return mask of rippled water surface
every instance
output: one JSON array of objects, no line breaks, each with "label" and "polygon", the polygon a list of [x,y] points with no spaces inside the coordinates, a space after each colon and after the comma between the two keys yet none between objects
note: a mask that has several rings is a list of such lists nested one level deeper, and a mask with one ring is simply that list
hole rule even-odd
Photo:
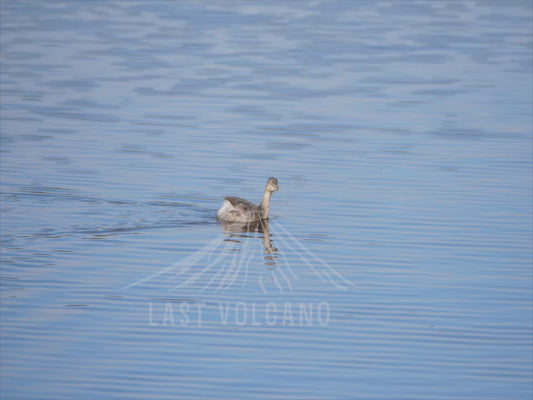
[{"label": "rippled water surface", "polygon": [[[253,2],[133,1],[87,2],[6,1],[1,3],[1,313],[0,392],[2,399],[238,399],[532,399],[532,287],[532,9],[530,1]],[[278,177],[281,190],[273,195],[271,223],[250,230],[218,224],[215,214],[225,194],[260,200],[268,176]]]}]

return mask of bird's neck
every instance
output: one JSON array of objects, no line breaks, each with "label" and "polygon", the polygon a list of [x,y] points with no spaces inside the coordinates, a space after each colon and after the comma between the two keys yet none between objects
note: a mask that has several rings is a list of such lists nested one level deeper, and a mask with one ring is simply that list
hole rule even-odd
[{"label": "bird's neck", "polygon": [[268,219],[269,215],[270,199],[271,201],[272,192],[268,191],[265,191],[264,196],[262,202],[260,206],[262,213],[262,218],[264,219]]}]

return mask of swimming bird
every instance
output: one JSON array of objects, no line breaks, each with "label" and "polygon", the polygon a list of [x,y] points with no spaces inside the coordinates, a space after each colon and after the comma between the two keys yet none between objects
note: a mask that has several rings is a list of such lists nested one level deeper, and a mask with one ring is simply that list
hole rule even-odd
[{"label": "swimming bird", "polygon": [[277,178],[270,177],[267,182],[262,202],[260,205],[256,205],[249,201],[238,197],[225,197],[223,205],[218,211],[218,219],[222,221],[233,222],[245,222],[243,223],[253,222],[269,218],[269,212],[271,196],[274,192],[279,190]]}]

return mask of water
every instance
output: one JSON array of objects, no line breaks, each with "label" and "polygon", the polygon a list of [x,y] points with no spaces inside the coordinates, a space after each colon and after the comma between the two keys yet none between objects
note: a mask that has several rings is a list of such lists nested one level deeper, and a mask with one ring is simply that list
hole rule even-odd
[{"label": "water", "polygon": [[[528,399],[532,398],[532,229],[531,2],[217,2],[2,2],[1,3],[1,136],[1,397],[7,399],[181,398],[248,399]],[[214,216],[224,194],[259,200],[267,177],[278,177],[281,190],[273,196],[271,225],[263,232],[225,232]]]}]

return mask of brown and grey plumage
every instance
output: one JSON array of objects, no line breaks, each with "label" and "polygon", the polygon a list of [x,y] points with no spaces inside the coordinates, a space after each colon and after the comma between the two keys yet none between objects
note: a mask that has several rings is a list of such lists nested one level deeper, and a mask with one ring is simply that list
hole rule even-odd
[{"label": "brown and grey plumage", "polygon": [[237,197],[226,197],[222,206],[218,212],[218,218],[223,221],[236,222],[254,222],[263,219],[268,219],[269,215],[270,202],[272,193],[279,190],[277,178],[269,178],[265,190],[262,203],[260,205],[256,205],[244,199]]}]

